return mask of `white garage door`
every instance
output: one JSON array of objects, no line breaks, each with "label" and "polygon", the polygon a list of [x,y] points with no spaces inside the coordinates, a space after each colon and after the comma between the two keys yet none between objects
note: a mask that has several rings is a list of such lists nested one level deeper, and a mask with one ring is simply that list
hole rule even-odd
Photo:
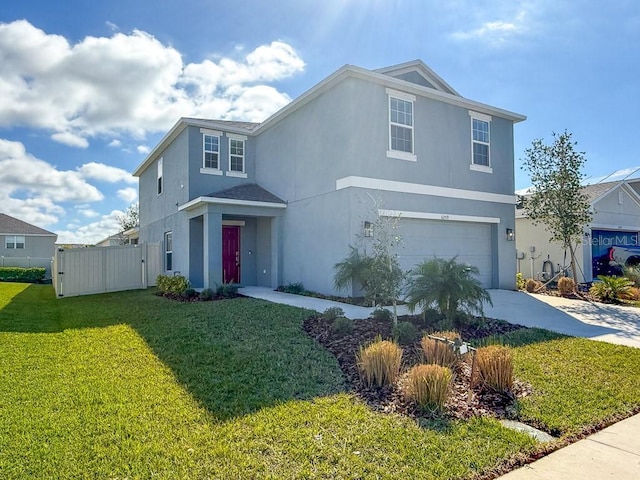
[{"label": "white garage door", "polygon": [[431,259],[435,257],[449,259],[456,256],[459,262],[476,266],[480,272],[478,278],[486,288],[490,288],[492,276],[491,247],[491,225],[479,223],[412,219],[399,219],[398,231],[402,237],[402,245],[398,252],[402,268],[407,270],[426,259]]}]

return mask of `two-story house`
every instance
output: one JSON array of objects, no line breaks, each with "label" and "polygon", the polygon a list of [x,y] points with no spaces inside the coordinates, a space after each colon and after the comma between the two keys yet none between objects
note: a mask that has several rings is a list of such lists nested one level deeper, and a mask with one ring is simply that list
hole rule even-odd
[{"label": "two-story house", "polygon": [[398,251],[403,268],[409,269],[426,258],[458,256],[458,260],[477,266],[484,286],[496,288],[514,288],[516,265],[514,241],[514,168],[513,125],[526,117],[464,98],[422,62],[416,61],[372,71],[347,64],[260,124],[187,118],[181,118],[133,173],[140,178],[140,242],[163,242],[165,272],[185,274],[196,288],[228,282],[275,287],[282,283],[301,282],[309,289],[327,293],[332,292],[333,265],[348,255],[348,246],[367,233],[376,216],[397,216],[402,245]]}]

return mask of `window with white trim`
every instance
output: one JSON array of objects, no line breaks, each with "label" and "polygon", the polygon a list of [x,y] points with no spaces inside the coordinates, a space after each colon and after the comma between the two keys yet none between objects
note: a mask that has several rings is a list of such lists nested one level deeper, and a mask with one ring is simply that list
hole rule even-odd
[{"label": "window with white trim", "polygon": [[471,119],[471,139],[472,155],[471,162],[472,168],[490,172],[491,170],[490,143],[490,126],[491,118],[490,116],[474,112],[469,112]]},{"label": "window with white trim", "polygon": [[165,233],[165,271],[172,271],[173,269],[172,255],[173,251],[173,245],[172,232],[170,231]]},{"label": "window with white trim", "polygon": [[233,138],[229,138],[229,171],[234,172],[244,173],[245,169],[244,156],[245,144],[244,140]]},{"label": "window with white trim", "polygon": [[203,168],[208,169],[214,169],[219,170],[220,168],[219,156],[220,152],[220,137],[215,135],[203,134]]},{"label": "window with white trim", "polygon": [[5,236],[5,249],[25,249],[25,236],[20,236],[14,235],[16,236]]},{"label": "window with white trim", "polygon": [[163,158],[159,158],[157,164],[157,193],[158,195],[162,194],[163,190]]},{"label": "window with white trim", "polygon": [[414,153],[415,149],[414,142],[414,104],[416,97],[406,93],[393,90],[387,89],[388,98],[389,122],[389,149],[386,156],[393,158],[415,161],[416,157]]}]

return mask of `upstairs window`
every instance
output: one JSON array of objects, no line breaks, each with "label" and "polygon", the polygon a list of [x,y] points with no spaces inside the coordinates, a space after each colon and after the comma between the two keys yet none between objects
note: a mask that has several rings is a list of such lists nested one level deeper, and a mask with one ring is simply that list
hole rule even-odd
[{"label": "upstairs window", "polygon": [[219,170],[220,168],[219,158],[220,148],[220,137],[218,136],[205,134],[203,137],[203,168],[208,169],[214,169]]},{"label": "upstairs window", "polygon": [[163,158],[158,159],[157,168],[157,193],[158,195],[162,194],[163,190]]},{"label": "upstairs window", "polygon": [[389,150],[387,153],[388,157],[415,161],[414,148],[414,106],[415,96],[387,89],[387,93],[389,97]]},{"label": "upstairs window", "polygon": [[8,249],[24,249],[25,247],[25,237],[23,236],[6,236],[5,239],[5,248]]},{"label": "upstairs window", "polygon": [[238,135],[229,134],[229,170],[228,174],[232,176],[237,176],[246,177],[245,168],[245,143],[246,137]]},{"label": "upstairs window", "polygon": [[490,143],[490,126],[491,116],[481,114],[474,112],[469,112],[471,119],[471,127],[472,133],[471,137],[472,155],[472,161],[471,168],[480,171],[491,172]]}]

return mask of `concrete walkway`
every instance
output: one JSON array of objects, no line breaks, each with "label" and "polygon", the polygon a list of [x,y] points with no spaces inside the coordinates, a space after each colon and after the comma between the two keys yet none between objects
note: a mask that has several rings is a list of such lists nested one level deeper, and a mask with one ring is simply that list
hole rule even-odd
[{"label": "concrete walkway", "polygon": [[[490,290],[494,306],[487,306],[484,313],[487,317],[500,319],[530,327],[541,327],[561,333],[640,348],[640,309],[634,308],[600,304],[548,296],[501,290]],[[607,479],[624,480],[640,480],[640,414],[608,427],[599,432],[507,474],[501,478],[505,480],[593,480]],[[342,308],[349,319],[367,318],[372,309],[325,300],[278,292],[262,287],[245,287],[239,290],[243,295],[323,312],[327,308],[336,306]],[[399,314],[407,313],[406,307],[399,307]]]}]

